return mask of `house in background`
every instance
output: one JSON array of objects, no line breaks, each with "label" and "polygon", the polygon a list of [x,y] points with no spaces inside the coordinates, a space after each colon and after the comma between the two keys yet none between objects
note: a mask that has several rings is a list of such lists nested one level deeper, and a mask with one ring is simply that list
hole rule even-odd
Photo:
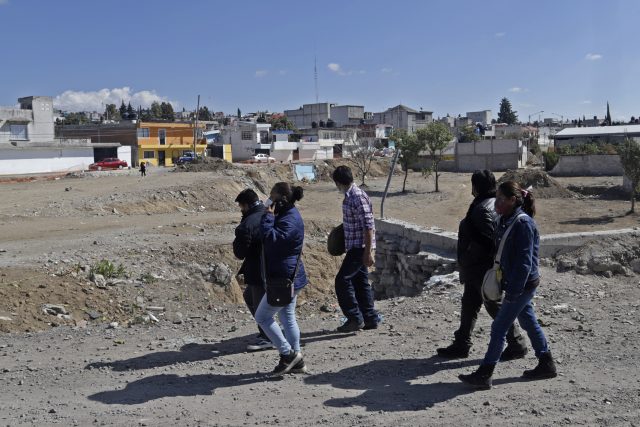
[{"label": "house in background", "polygon": [[377,124],[386,124],[391,125],[397,129],[403,129],[411,133],[415,132],[419,129],[426,127],[429,123],[433,122],[433,113],[429,111],[418,111],[403,105],[399,105],[390,108],[383,112],[373,114],[373,122]]},{"label": "house in background", "polygon": [[51,97],[31,96],[18,99],[20,108],[8,107],[0,107],[0,175],[21,174],[54,173],[77,171],[87,169],[90,164],[102,159],[101,153],[108,152],[107,157],[118,157],[131,163],[131,150],[127,147],[123,147],[118,143],[110,143],[92,144],[89,138],[56,138],[55,134],[53,102]]},{"label": "house in background", "polygon": [[[171,122],[138,122],[136,132],[138,151],[138,162],[147,162],[156,166],[173,166],[176,160],[186,152],[194,152],[194,134],[195,126],[193,123]],[[197,143],[195,146],[195,151],[198,156],[204,156],[207,147],[207,143],[205,139],[201,138],[204,125],[199,125]]]},{"label": "house in background", "polygon": [[590,143],[597,144],[617,144],[623,142],[627,136],[640,142],[640,125],[618,125],[616,126],[580,127],[566,128],[556,133],[554,137],[554,145],[556,149],[560,148],[564,146],[569,146],[573,147]]},{"label": "house in background", "polygon": [[270,155],[272,147],[271,143],[272,139],[270,128],[272,124],[240,121],[234,126],[228,126],[223,129],[219,140],[219,144],[224,145],[229,144],[231,147],[233,161],[237,162],[250,160],[257,154],[262,153]]}]

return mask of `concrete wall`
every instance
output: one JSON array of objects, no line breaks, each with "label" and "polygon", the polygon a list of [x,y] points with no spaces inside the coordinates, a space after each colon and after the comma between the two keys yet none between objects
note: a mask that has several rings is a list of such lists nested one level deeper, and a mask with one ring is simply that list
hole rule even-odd
[{"label": "concrete wall", "polygon": [[87,169],[90,164],[94,162],[94,154],[93,147],[72,148],[61,148],[57,149],[51,148],[4,148],[0,149],[0,175],[29,174],[59,172],[67,172]]},{"label": "concrete wall", "polygon": [[527,150],[520,140],[510,140],[488,140],[456,144],[456,170],[459,172],[472,172],[478,169],[488,169],[494,171],[505,171],[509,169],[517,169],[525,166],[527,159]]},{"label": "concrete wall", "polygon": [[128,146],[120,146],[122,147],[117,147],[117,155],[120,160],[126,161],[129,166],[132,166],[132,147]]},{"label": "concrete wall", "polygon": [[624,172],[618,155],[563,155],[559,157],[559,162],[549,174],[556,176],[623,176]]}]

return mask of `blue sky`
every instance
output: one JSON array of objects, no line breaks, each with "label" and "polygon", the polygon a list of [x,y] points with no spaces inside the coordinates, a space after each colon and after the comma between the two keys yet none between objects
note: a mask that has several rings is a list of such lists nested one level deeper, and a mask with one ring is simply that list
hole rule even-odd
[{"label": "blue sky", "polygon": [[55,102],[64,109],[101,109],[101,102],[132,99],[132,104],[145,104],[157,99],[173,101],[180,108],[194,109],[197,95],[211,110],[228,112],[264,110],[281,111],[315,101],[313,70],[317,56],[319,101],[364,105],[368,111],[380,111],[400,103],[434,112],[435,117],[491,108],[496,116],[500,98],[507,96],[522,120],[543,109],[545,117],[603,116],[608,99],[614,119],[640,115],[640,55],[637,48],[640,37],[640,1],[630,0],[455,1],[353,0],[310,2],[299,0],[274,1],[138,0],[101,2],[85,0],[0,0],[0,37],[3,59],[0,68],[0,105],[13,105],[21,95],[47,95],[57,97]]}]

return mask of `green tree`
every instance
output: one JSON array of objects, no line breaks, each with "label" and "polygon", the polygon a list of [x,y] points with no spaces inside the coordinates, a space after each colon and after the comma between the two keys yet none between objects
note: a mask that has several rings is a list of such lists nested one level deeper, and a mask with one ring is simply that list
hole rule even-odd
[{"label": "green tree", "polygon": [[210,121],[213,119],[212,116],[211,112],[209,111],[208,107],[204,106],[200,108],[198,115],[198,120],[206,121]]},{"label": "green tree", "polygon": [[275,115],[270,117],[268,122],[272,125],[272,130],[286,130],[297,131],[295,125],[291,122],[287,116],[283,115]]},{"label": "green tree", "polygon": [[237,118],[240,119],[241,117],[241,111],[239,107],[237,110]]},{"label": "green tree", "polygon": [[163,102],[160,104],[161,114],[161,119],[163,120],[170,121],[174,121],[175,117],[173,108],[171,104],[167,102]]},{"label": "green tree", "polygon": [[120,119],[120,115],[118,109],[117,109],[115,104],[107,104],[105,108],[104,117],[107,120],[118,120]]},{"label": "green tree", "polygon": [[636,196],[640,191],[640,144],[633,139],[626,137],[624,143],[619,145],[617,149],[625,175],[631,181],[631,208],[630,213],[635,213],[635,200]]},{"label": "green tree", "polygon": [[512,107],[510,102],[506,97],[501,99],[500,106],[498,116],[498,123],[506,123],[510,125],[515,124],[518,122],[517,112],[512,110]]},{"label": "green tree", "polygon": [[64,117],[64,124],[67,125],[80,125],[88,123],[90,121],[89,119],[84,112],[73,112],[66,114]]},{"label": "green tree", "polygon": [[358,138],[357,131],[350,132],[345,139],[344,149],[349,155],[349,160],[357,170],[357,175],[361,177],[361,187],[366,185],[365,179],[371,168],[371,164],[373,160],[375,151],[375,147],[371,146],[367,141]]},{"label": "green tree", "polygon": [[420,129],[416,132],[416,136],[420,144],[424,146],[429,153],[432,163],[431,167],[433,171],[435,179],[435,192],[439,192],[439,164],[442,160],[443,152],[449,145],[453,138],[448,126],[441,122],[432,122],[425,128]]},{"label": "green tree", "polygon": [[126,111],[130,118],[131,118],[132,115],[135,114],[135,111],[131,105],[130,101],[127,106],[127,107]]},{"label": "green tree", "polygon": [[406,193],[406,184],[411,166],[415,163],[419,156],[420,151],[425,147],[420,146],[415,134],[409,133],[403,129],[395,129],[389,139],[395,142],[396,148],[400,150],[400,154],[399,161],[404,171],[404,175],[402,193]]},{"label": "green tree", "polygon": [[467,125],[461,129],[459,137],[459,142],[463,143],[477,141],[481,139],[480,135],[479,135],[475,132],[476,128],[475,126],[471,125]]},{"label": "green tree", "polygon": [[121,105],[119,108],[120,117],[125,119],[127,111],[127,107],[124,103],[124,101],[121,101]]},{"label": "green tree", "polygon": [[607,109],[605,119],[604,125],[611,126],[612,124],[612,119],[611,117],[609,104],[607,101]]},{"label": "green tree", "polygon": [[153,119],[157,119],[155,120],[161,119],[162,115],[162,111],[161,104],[156,101],[153,101],[151,105],[149,113],[150,117],[148,118]]}]

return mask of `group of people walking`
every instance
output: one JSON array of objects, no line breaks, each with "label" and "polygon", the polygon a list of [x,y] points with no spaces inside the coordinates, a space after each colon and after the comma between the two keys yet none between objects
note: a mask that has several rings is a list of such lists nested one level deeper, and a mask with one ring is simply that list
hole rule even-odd
[{"label": "group of people walking", "polygon": [[[540,281],[538,266],[539,236],[535,222],[535,201],[532,193],[511,181],[502,183],[498,188],[494,176],[490,171],[484,170],[472,174],[472,193],[474,198],[459,228],[458,259],[461,281],[464,285],[460,323],[451,345],[436,350],[442,358],[467,358],[471,348],[471,336],[480,308],[484,306],[493,319],[489,345],[482,363],[474,373],[458,376],[464,382],[478,388],[490,388],[492,375],[497,362],[523,358],[528,352],[525,341],[516,322],[526,331],[539,361],[535,368],[524,372],[523,376],[529,380],[556,377],[556,368],[545,336],[535,316],[532,301]],[[303,260],[304,222],[295,204],[304,196],[303,188],[279,181],[271,190],[269,198],[264,203],[252,189],[246,189],[235,198],[243,217],[235,232],[233,247],[235,256],[243,261],[239,274],[245,283],[244,300],[256,321],[259,332],[255,341],[248,345],[249,352],[276,348],[281,356],[273,374],[306,373],[306,365],[300,349],[300,332],[296,319],[296,298],[308,282]],[[332,177],[338,191],[344,195],[342,206],[345,257],[335,279],[335,291],[339,305],[346,320],[337,328],[338,333],[377,329],[383,318],[375,309],[373,291],[368,278],[368,269],[374,264],[375,228],[372,205],[366,192],[354,184],[351,169],[340,165],[333,173]],[[499,265],[499,279],[504,295],[501,302],[484,299],[482,289],[484,275],[494,264]],[[493,259],[503,238],[503,248],[498,259]]]}]

